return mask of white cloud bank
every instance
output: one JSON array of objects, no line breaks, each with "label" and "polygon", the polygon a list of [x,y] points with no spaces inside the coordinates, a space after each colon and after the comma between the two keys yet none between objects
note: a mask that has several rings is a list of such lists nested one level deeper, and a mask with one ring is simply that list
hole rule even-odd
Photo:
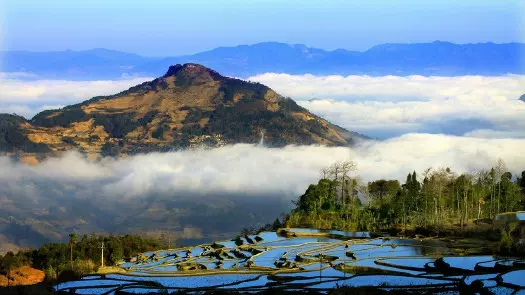
[{"label": "white cloud bank", "polygon": [[56,183],[61,185],[48,187],[54,193],[62,187],[82,196],[122,199],[151,196],[156,194],[175,196],[185,195],[194,198],[201,196],[226,196],[230,195],[259,196],[276,196],[280,198],[293,199],[303,192],[309,184],[317,181],[320,169],[336,161],[353,160],[358,164],[358,174],[365,182],[382,178],[394,178],[403,181],[411,170],[421,172],[430,167],[450,167],[458,173],[491,168],[500,157],[506,162],[509,170],[515,175],[525,169],[525,156],[521,151],[525,144],[525,139],[486,139],[424,134],[408,134],[400,137],[378,142],[368,142],[354,148],[310,146],[290,146],[280,149],[273,149],[245,144],[230,146],[209,150],[193,150],[165,153],[154,153],[118,159],[105,159],[100,162],[90,162],[78,153],[69,153],[62,157],[49,159],[36,166],[31,166],[15,163],[4,157],[0,158],[0,183],[5,191],[6,187],[12,192],[25,192],[26,197],[38,198],[38,194],[47,193],[42,183]]},{"label": "white cloud bank", "polygon": [[[324,76],[275,74],[269,73],[249,78],[249,80],[260,82],[271,87],[281,94],[292,97],[304,107],[345,128],[379,138],[389,138],[412,132],[431,133],[439,133],[477,137],[500,138],[525,138],[525,102],[517,100],[525,91],[525,76],[512,75],[497,77],[469,76],[457,77],[389,76],[381,77],[359,76]],[[113,81],[20,80],[23,72],[16,75],[0,75],[0,112],[20,114],[28,118],[43,110],[80,102],[98,95],[114,94],[145,81],[151,78],[136,78]]]},{"label": "white cloud bank", "polygon": [[50,80],[20,80],[19,78],[25,77],[22,72],[15,75],[11,74],[0,74],[0,113],[15,113],[30,118],[37,113],[43,110],[57,108],[87,100],[95,96],[115,94],[145,81],[152,80],[151,78],[133,78],[120,80],[84,81]]},{"label": "white cloud bank", "polygon": [[470,76],[456,77],[434,77],[412,76],[404,77],[390,76],[380,77],[358,76],[326,76],[275,74],[270,73],[248,78],[269,86],[278,92],[299,101],[300,105],[348,129],[379,137],[391,137],[410,132],[424,132],[487,137],[493,135],[497,137],[525,137],[525,103],[517,99],[525,92],[525,76],[512,75],[497,77]]}]

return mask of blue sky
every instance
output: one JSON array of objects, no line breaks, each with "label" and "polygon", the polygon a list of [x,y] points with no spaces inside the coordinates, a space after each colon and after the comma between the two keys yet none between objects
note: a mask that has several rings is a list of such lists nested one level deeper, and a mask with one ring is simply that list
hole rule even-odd
[{"label": "blue sky", "polygon": [[168,1],[92,0],[2,0],[0,4],[1,30],[0,49],[41,51],[73,49],[78,50],[102,47],[153,56],[177,55],[197,52],[217,47],[271,41],[291,43],[301,43],[314,47],[329,49],[343,48],[354,50],[363,50],[377,44],[399,42],[407,43],[440,40],[458,43],[487,42],[525,42],[525,1],[519,0],[401,1],[293,0],[282,1],[270,0],[196,0],[190,1],[172,0]]}]

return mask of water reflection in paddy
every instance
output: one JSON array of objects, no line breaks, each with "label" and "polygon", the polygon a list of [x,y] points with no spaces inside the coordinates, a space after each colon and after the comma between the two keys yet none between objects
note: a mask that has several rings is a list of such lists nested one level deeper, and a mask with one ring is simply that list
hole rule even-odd
[{"label": "water reflection in paddy", "polygon": [[[265,232],[242,239],[242,246],[232,241],[217,242],[222,248],[205,245],[175,250],[143,253],[140,259],[124,262],[121,268],[132,270],[124,274],[114,274],[100,277],[90,276],[78,281],[69,282],[55,286],[55,290],[61,290],[77,294],[86,294],[92,291],[107,289],[114,281],[113,291],[139,292],[173,291],[182,288],[198,291],[205,287],[210,287],[254,291],[276,286],[290,290],[303,289],[327,290],[334,287],[346,285],[355,287],[370,286],[389,286],[414,291],[426,286],[441,292],[458,292],[457,285],[471,286],[477,280],[480,287],[492,291],[506,292],[510,288],[517,292],[525,287],[519,280],[525,276],[523,272],[514,268],[525,263],[518,259],[498,259],[491,256],[454,256],[452,251],[442,242],[429,240],[370,238],[368,234],[306,229],[296,229],[296,238],[290,228],[286,234],[288,238],[272,232]],[[498,274],[498,265],[506,267],[507,274]]]}]

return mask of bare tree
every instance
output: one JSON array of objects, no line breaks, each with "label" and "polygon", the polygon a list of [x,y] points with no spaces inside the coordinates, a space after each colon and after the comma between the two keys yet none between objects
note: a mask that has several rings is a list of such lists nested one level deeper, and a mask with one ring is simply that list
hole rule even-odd
[{"label": "bare tree", "polygon": [[73,263],[73,248],[76,243],[77,243],[78,237],[75,233],[71,233],[70,235],[69,233],[70,242],[69,240],[70,248],[70,257],[71,269],[73,269],[74,268]]},{"label": "bare tree", "polygon": [[439,223],[439,222],[443,220],[444,215],[442,207],[443,191],[447,183],[448,179],[448,175],[450,172],[450,168],[440,168],[440,169],[432,172],[430,179],[432,183],[433,188],[434,210],[434,214],[435,222]]},{"label": "bare tree", "polygon": [[325,167],[325,168],[320,169],[320,173],[321,179],[328,179],[328,178],[330,174],[330,169],[329,167]]},{"label": "bare tree", "polygon": [[343,207],[345,204],[345,186],[347,185],[347,181],[346,181],[349,177],[348,173],[350,172],[354,172],[357,168],[357,164],[355,162],[351,161],[344,161],[340,163],[341,173],[341,196]]},{"label": "bare tree", "polygon": [[461,209],[463,209],[460,215],[460,224],[462,228],[468,223],[469,211],[468,209],[469,207],[468,197],[470,193],[471,189],[472,182],[473,176],[469,173],[465,173],[459,178],[458,179],[460,183],[458,183],[462,190],[463,208]]},{"label": "bare tree", "polygon": [[507,170],[505,162],[500,158],[499,158],[497,162],[497,164],[494,170],[494,175],[495,181],[497,181],[498,190],[497,205],[497,213],[501,213],[500,209],[501,189],[501,178],[503,174]]},{"label": "bare tree", "polygon": [[341,162],[334,162],[329,168],[329,175],[331,178],[334,184],[332,193],[334,197],[334,205],[336,205],[337,201],[337,188],[339,184],[339,179],[341,172]]}]

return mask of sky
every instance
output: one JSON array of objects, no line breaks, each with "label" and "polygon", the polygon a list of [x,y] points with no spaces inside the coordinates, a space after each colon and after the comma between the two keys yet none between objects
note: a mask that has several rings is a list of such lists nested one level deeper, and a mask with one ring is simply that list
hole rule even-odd
[{"label": "sky", "polygon": [[307,0],[252,0],[248,1],[234,0],[217,1],[213,0],[178,1],[80,0],[0,0],[0,50],[27,50],[31,51],[80,50],[95,48],[106,48],[136,53],[147,56],[170,56],[194,53],[218,47],[272,41],[303,44],[324,49],[342,48],[352,50],[364,50],[378,44],[393,43],[431,42],[437,40],[462,43],[493,42],[497,43],[514,42],[525,42],[525,0],[500,0],[486,1],[474,0],[406,1],[377,0],[367,1],[328,0],[321,1]]}]

